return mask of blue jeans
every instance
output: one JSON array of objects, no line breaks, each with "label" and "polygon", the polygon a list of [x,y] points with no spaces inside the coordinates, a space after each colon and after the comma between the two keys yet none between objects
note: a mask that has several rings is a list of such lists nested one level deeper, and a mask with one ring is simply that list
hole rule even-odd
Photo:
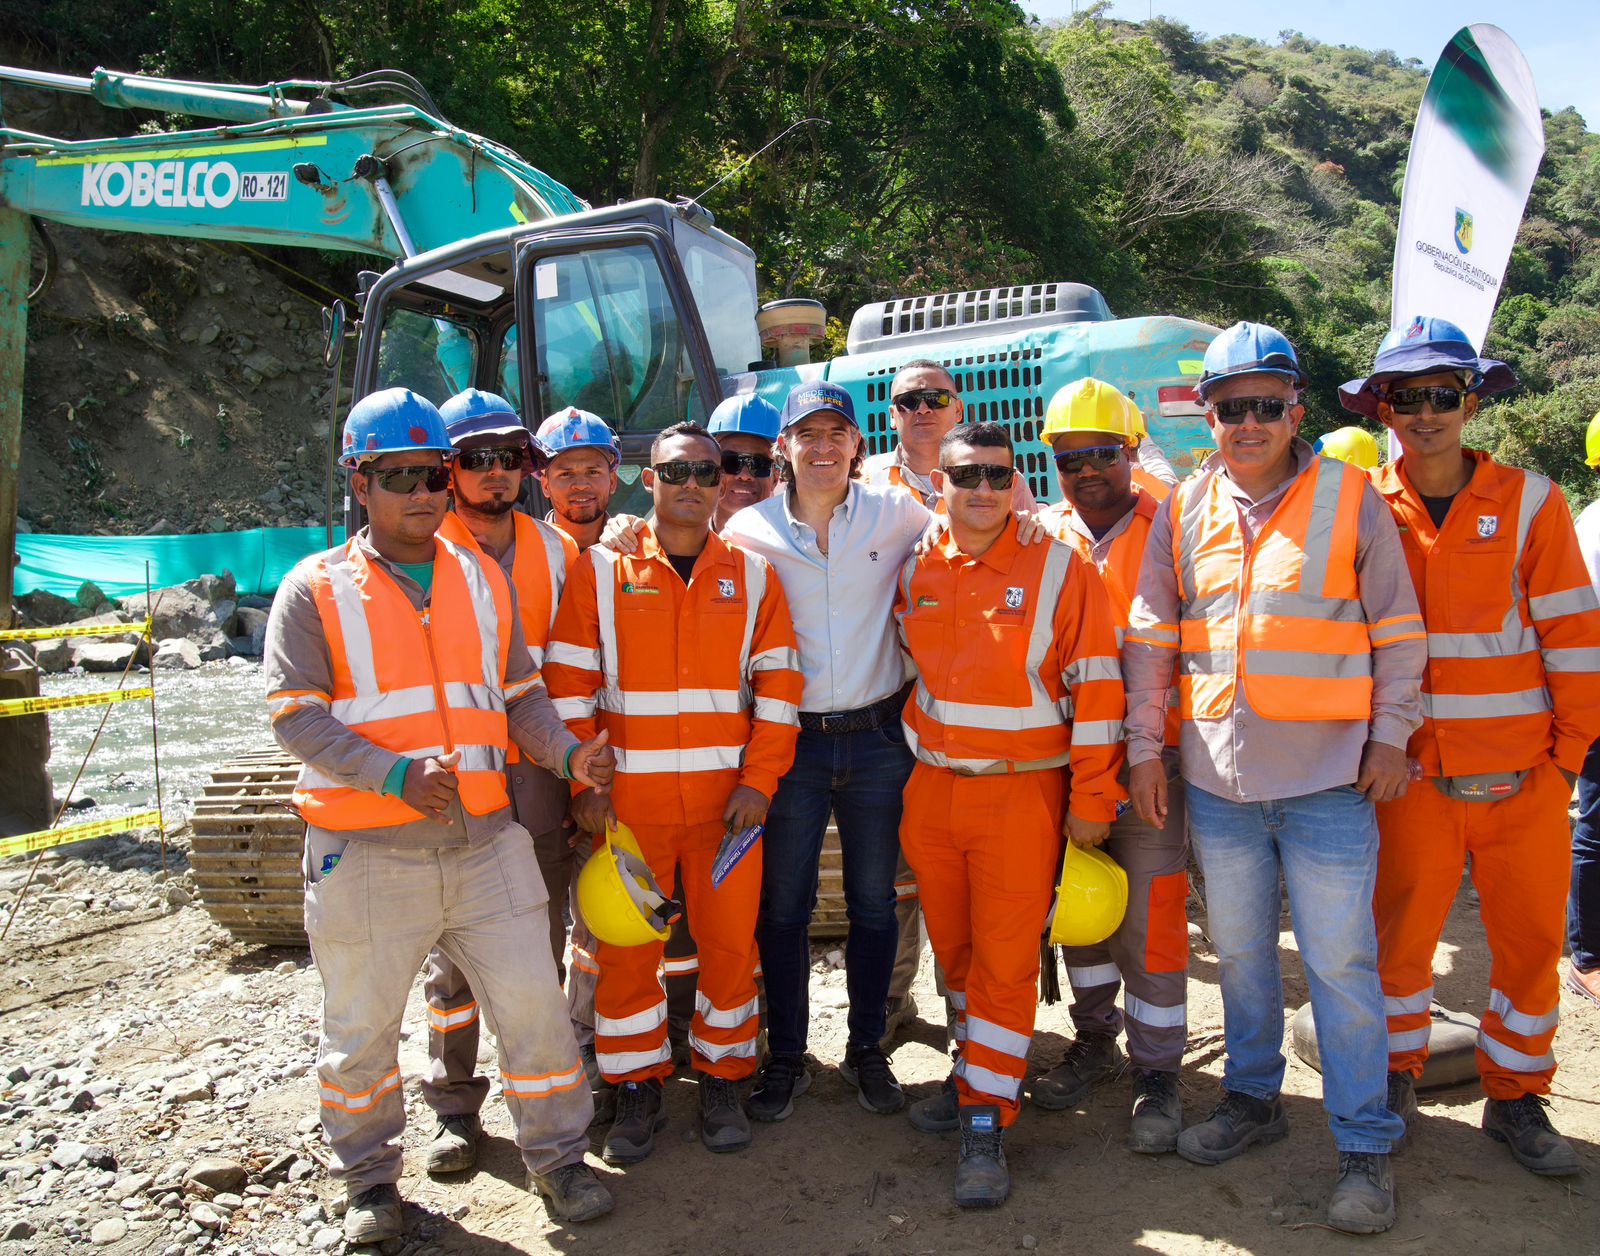
[{"label": "blue jeans", "polygon": [[1587,752],[1577,785],[1579,815],[1573,829],[1571,889],[1567,908],[1568,930],[1572,964],[1578,969],[1587,971],[1600,967],[1600,739]]},{"label": "blue jeans", "polygon": [[781,780],[767,817],[764,839],[762,903],[757,936],[767,996],[769,1046],[773,1054],[800,1054],[806,1049],[809,1014],[808,987],[810,964],[808,926],[816,904],[820,855],[830,811],[837,821],[843,855],[843,878],[849,928],[846,950],[849,1045],[877,1044],[884,1032],[886,1005],[898,940],[895,889],[903,792],[914,762],[897,717],[877,729],[838,735],[801,730],[792,768]]},{"label": "blue jeans", "polygon": [[1279,960],[1280,870],[1288,893],[1294,932],[1309,983],[1323,1073],[1324,1104],[1337,1147],[1346,1152],[1388,1152],[1404,1125],[1386,1103],[1387,1037],[1384,1000],[1377,971],[1373,898],[1379,840],[1373,804],[1350,785],[1271,802],[1235,803],[1190,785],[1186,790],[1193,843],[1205,878],[1209,933],[1218,954],[1226,1046],[1224,1088],[1269,1101],[1280,1092],[1286,1062],[1283,1053],[1283,993]]}]

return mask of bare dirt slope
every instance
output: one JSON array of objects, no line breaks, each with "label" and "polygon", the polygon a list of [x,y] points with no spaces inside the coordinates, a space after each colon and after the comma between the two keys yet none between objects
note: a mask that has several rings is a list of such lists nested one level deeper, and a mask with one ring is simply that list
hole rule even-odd
[{"label": "bare dirt slope", "polygon": [[[50,858],[6,945],[0,988],[0,1234],[35,1232],[0,1244],[0,1253],[86,1250],[97,1235],[109,1253],[290,1253],[340,1249],[336,1223],[319,1204],[338,1195],[326,1178],[315,1124],[314,1045],[321,987],[304,953],[241,949],[184,899],[181,854],[164,884],[153,845],[126,838],[79,846]],[[1313,1253],[1353,1241],[1321,1228],[1334,1159],[1318,1099],[1320,1077],[1291,1056],[1285,1092],[1293,1126],[1289,1140],[1214,1170],[1124,1151],[1125,1084],[1112,1083],[1075,1114],[1025,1113],[1008,1146],[1016,1184],[1011,1204],[991,1214],[962,1214],[948,1200],[955,1137],[917,1134],[903,1118],[868,1115],[832,1069],[844,1046],[843,975],[827,965],[821,948],[813,978],[813,1050],[827,1067],[788,1123],[760,1128],[748,1154],[712,1158],[693,1140],[694,1086],[680,1077],[668,1087],[671,1122],[651,1160],[624,1173],[602,1168],[619,1201],[613,1218],[573,1231],[551,1226],[525,1191],[503,1108],[492,1098],[487,1114],[491,1138],[477,1174],[453,1183],[426,1180],[414,1152],[430,1131],[415,1085],[426,1044],[419,991],[414,991],[400,1055],[413,1119],[407,1134],[410,1233],[394,1250],[415,1253],[597,1252],[609,1256],[766,1252],[993,1252]],[[1554,1118],[1579,1147],[1586,1172],[1568,1183],[1529,1176],[1476,1129],[1481,1100],[1472,1087],[1426,1094],[1415,1147],[1398,1163],[1401,1221],[1371,1251],[1600,1253],[1600,1008],[1564,1000]],[[1215,957],[1196,937],[1183,1089],[1189,1118],[1204,1116],[1222,1068]],[[1453,911],[1438,958],[1440,999],[1457,1010],[1481,1011],[1487,991],[1487,956],[1466,895]],[[913,1094],[931,1093],[946,1070],[940,1027],[922,1023],[894,1051],[895,1068]],[[207,1202],[181,1191],[181,1174],[203,1154],[222,1155],[251,1173],[249,1184]],[[1066,1039],[1065,1010],[1043,1008],[1033,1057],[1040,1070],[1053,1064]],[[1285,980],[1291,1008],[1306,998],[1290,935],[1284,934]],[[939,1008],[926,958],[917,997],[929,1021]],[[14,897],[22,864],[0,864],[0,906]]]}]

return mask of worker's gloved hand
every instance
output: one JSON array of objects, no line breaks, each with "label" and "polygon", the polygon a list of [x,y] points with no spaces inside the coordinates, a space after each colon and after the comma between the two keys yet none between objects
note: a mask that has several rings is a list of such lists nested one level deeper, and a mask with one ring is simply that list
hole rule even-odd
[{"label": "worker's gloved hand", "polygon": [[609,795],[590,789],[582,792],[574,797],[571,804],[571,815],[580,830],[592,834],[601,834],[617,823],[617,817]]},{"label": "worker's gloved hand", "polygon": [[620,514],[610,519],[597,542],[600,546],[621,554],[631,554],[637,552],[639,545],[638,535],[645,526],[645,521],[638,517],[626,514]]},{"label": "worker's gloved hand", "polygon": [[741,785],[735,787],[730,794],[723,815],[725,829],[731,833],[738,833],[757,824],[763,824],[771,801],[767,796],[751,787]]},{"label": "worker's gloved hand", "polygon": [[572,779],[603,794],[608,792],[614,776],[616,761],[615,751],[608,745],[609,733],[603,728],[594,739],[580,743],[572,752],[568,767]]},{"label": "worker's gloved hand", "polygon": [[1409,784],[1409,766],[1404,749],[1369,739],[1363,750],[1358,778],[1354,786],[1375,803],[1394,801],[1403,796]]},{"label": "worker's gloved hand", "polygon": [[1063,826],[1063,833],[1073,845],[1084,848],[1097,846],[1106,841],[1110,833],[1110,823],[1106,821],[1097,821],[1085,820],[1069,811]]},{"label": "worker's gloved hand", "polygon": [[1146,823],[1159,828],[1164,828],[1168,811],[1168,782],[1166,768],[1161,759],[1157,758],[1130,766],[1128,787],[1131,800],[1135,810]]},{"label": "worker's gloved hand", "polygon": [[444,756],[414,760],[407,766],[403,782],[402,798],[405,803],[420,812],[427,818],[435,819],[447,825],[453,824],[447,812],[457,796],[459,781],[454,770],[460,760],[461,752],[457,749]]}]

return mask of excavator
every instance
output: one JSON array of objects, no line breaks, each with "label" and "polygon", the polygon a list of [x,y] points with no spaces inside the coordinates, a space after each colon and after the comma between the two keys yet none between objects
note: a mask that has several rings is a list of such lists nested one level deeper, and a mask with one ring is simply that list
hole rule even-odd
[{"label": "excavator", "polygon": [[[353,396],[404,385],[437,402],[470,385],[505,394],[531,423],[570,404],[601,413],[618,429],[624,458],[614,510],[646,514],[639,474],[655,431],[686,418],[703,419],[722,397],[753,390],[779,405],[799,382],[825,378],[851,391],[871,453],[893,447],[887,389],[900,363],[928,356],[949,366],[971,417],[1006,422],[1016,439],[1019,466],[1040,501],[1058,498],[1048,447],[1037,439],[1048,400],[1059,387],[1089,373],[1120,384],[1144,411],[1154,439],[1180,475],[1212,449],[1193,386],[1216,327],[1167,315],[1117,319],[1093,287],[1062,282],[906,297],[872,303],[853,313],[846,355],[811,363],[810,344],[824,335],[823,307],[807,299],[759,303],[754,251],[720,229],[697,201],[649,199],[596,208],[504,146],[454,126],[412,77],[389,69],[338,82],[290,80],[254,86],[171,80],[98,69],[88,77],[0,66],[0,94],[13,87],[86,95],[105,106],[208,121],[207,126],[110,138],[63,140],[6,126],[0,97],[0,624],[10,623],[25,334],[34,238],[48,241],[48,224],[351,252],[393,259],[388,270],[359,274]],[[221,924],[247,942],[302,945],[301,821],[286,807],[297,763],[265,750],[220,767],[194,813],[191,868],[203,902]],[[324,316],[336,398],[340,355],[349,331],[341,302]],[[329,425],[329,485],[341,431]],[[359,510],[346,497],[343,524],[360,526]]]}]

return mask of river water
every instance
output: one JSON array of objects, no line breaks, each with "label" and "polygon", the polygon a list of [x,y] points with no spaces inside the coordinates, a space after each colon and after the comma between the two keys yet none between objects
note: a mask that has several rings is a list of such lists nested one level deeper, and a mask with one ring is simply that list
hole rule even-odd
[{"label": "river water", "polygon": [[[161,671],[154,673],[160,770],[164,811],[168,829],[187,819],[212,770],[243,751],[274,749],[258,663],[236,660],[206,664],[194,671]],[[112,705],[70,709],[50,713],[52,753],[49,765],[59,803],[79,766],[102,716],[106,716],[105,728],[74,793],[74,799],[93,798],[96,806],[67,813],[64,825],[155,808],[155,757],[152,751],[151,702],[134,700]],[[67,674],[44,676],[41,689],[45,696],[93,693],[117,688],[118,674]],[[152,673],[135,672],[128,677],[126,688],[142,687],[150,683]]]}]

